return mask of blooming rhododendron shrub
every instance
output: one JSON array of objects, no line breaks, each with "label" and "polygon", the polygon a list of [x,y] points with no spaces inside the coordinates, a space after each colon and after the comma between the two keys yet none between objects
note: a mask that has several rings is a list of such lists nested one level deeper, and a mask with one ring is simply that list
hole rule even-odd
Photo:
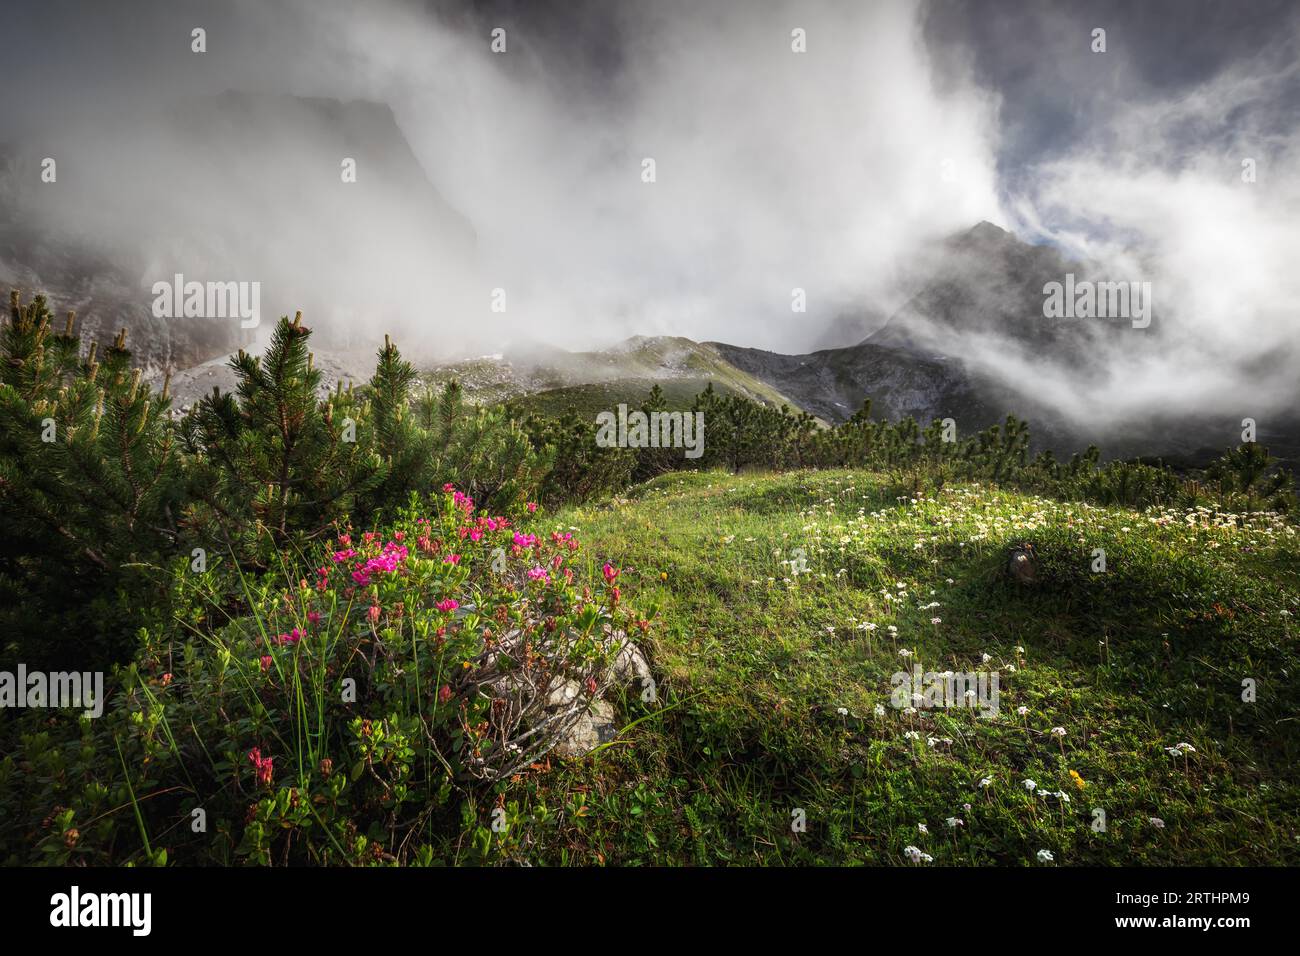
[{"label": "blooming rhododendron shrub", "polygon": [[[61,807],[40,834],[55,862],[122,862],[104,811],[136,803],[144,833],[165,834],[171,860],[198,862],[401,862],[414,858],[438,830],[456,832],[458,803],[480,786],[534,770],[609,685],[617,629],[646,623],[626,607],[619,592],[585,560],[573,534],[520,528],[509,518],[480,512],[472,498],[449,486],[428,511],[410,507],[382,531],[343,530],[316,552],[311,576],[276,587],[263,584],[249,595],[255,613],[212,626],[200,620],[172,633],[149,635],[136,662],[116,675],[117,690],[102,721],[82,721],[81,760],[97,762],[96,782],[60,757],[62,772],[33,815]],[[120,771],[113,782],[102,779],[109,754]],[[39,761],[48,749],[28,738],[26,748]],[[200,810],[206,830],[189,826]]]}]

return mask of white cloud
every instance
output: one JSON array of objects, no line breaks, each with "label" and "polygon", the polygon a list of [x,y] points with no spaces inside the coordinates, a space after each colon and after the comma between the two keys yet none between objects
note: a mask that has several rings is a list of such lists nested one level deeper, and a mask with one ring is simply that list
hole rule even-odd
[{"label": "white cloud", "polygon": [[[409,17],[399,6],[361,31],[342,31],[349,61],[369,83],[367,94],[391,102],[435,181],[478,230],[484,281],[510,289],[510,325],[567,345],[637,333],[672,333],[798,351],[839,309],[889,298],[896,271],[920,242],[999,214],[993,169],[996,100],[970,85],[936,89],[913,3],[880,4],[627,5],[620,69],[588,97],[552,76],[563,71],[516,33],[505,57],[488,54],[486,36],[470,36]],[[807,290],[808,315],[791,315],[791,288]],[[807,54],[792,53],[790,30],[806,30]],[[657,183],[639,181],[645,156],[657,164]],[[944,160],[950,160],[954,182],[944,181]]]},{"label": "white cloud", "polygon": [[[1109,421],[1174,410],[1253,415],[1275,412],[1294,402],[1297,391],[1294,361],[1300,350],[1300,269],[1300,231],[1300,131],[1279,112],[1297,79],[1297,65],[1260,58],[1173,94],[1131,101],[1115,100],[1110,116],[1097,118],[1086,142],[1031,169],[1027,188],[1009,205],[1020,228],[1051,239],[1077,258],[1092,261],[1107,278],[1151,282],[1160,324],[1159,349],[1133,349],[1127,337],[1144,333],[1119,327],[1115,333],[1103,383],[1084,385],[1066,369],[1054,382],[1062,403],[1073,400],[1076,413]],[[1256,160],[1258,182],[1242,182],[1242,159]]]}]

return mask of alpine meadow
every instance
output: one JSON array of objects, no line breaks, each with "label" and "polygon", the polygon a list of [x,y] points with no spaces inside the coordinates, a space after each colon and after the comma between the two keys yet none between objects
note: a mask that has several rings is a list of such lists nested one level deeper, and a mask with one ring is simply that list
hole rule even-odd
[{"label": "alpine meadow", "polygon": [[[12,291],[0,332],[0,861],[32,881],[5,921],[186,940],[200,922],[229,923],[231,888],[276,915],[282,894],[326,904],[283,931],[330,934],[362,897],[395,914],[508,893],[536,917],[559,912],[528,877],[511,888],[339,882],[354,868],[854,868],[880,906],[946,905],[1035,911],[1055,933],[1094,926],[1249,927],[1260,901],[1248,888],[1300,863],[1300,374],[1300,7],[1283,0],[989,1],[398,0],[204,4],[140,0],[125,18],[108,5],[58,0],[12,12],[0,155],[0,282]],[[254,882],[208,884],[236,866]]]}]

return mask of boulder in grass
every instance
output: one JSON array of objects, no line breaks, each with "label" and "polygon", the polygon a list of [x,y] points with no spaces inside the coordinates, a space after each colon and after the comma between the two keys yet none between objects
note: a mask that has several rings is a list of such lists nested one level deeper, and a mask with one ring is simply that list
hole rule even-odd
[{"label": "boulder in grass", "polygon": [[610,639],[617,649],[612,660],[607,676],[607,682],[640,691],[651,679],[651,673],[648,661],[640,648],[627,637],[626,633],[620,630],[611,634]]},{"label": "boulder in grass", "polygon": [[603,671],[581,680],[515,664],[528,657],[519,646],[523,633],[517,628],[503,634],[495,648],[487,654],[478,680],[479,690],[493,700],[492,719],[507,736],[519,735],[521,743],[515,763],[525,763],[550,750],[561,757],[581,757],[616,737],[615,709],[601,697],[608,688],[621,688],[640,693],[653,680],[647,658],[625,632],[606,626],[603,638],[609,661]]},{"label": "boulder in grass", "polygon": [[1008,575],[1015,581],[1023,585],[1029,585],[1037,582],[1037,561],[1032,544],[1026,542],[1009,549],[1007,569]]},{"label": "boulder in grass", "polygon": [[[613,740],[617,732],[612,705],[603,700],[592,699],[577,719],[568,726],[554,747],[554,752],[561,757],[582,757],[600,745]],[[563,685],[552,690],[549,705],[557,709],[562,709],[577,699],[582,692],[578,684],[567,680]]]}]

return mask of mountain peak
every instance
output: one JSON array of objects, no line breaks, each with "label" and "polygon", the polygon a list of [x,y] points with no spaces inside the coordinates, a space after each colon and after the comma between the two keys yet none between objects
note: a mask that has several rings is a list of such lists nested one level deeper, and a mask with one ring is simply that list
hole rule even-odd
[{"label": "mountain peak", "polygon": [[982,220],[969,230],[967,234],[969,237],[979,239],[1000,239],[1010,235],[1007,231],[996,225],[986,220]]}]

